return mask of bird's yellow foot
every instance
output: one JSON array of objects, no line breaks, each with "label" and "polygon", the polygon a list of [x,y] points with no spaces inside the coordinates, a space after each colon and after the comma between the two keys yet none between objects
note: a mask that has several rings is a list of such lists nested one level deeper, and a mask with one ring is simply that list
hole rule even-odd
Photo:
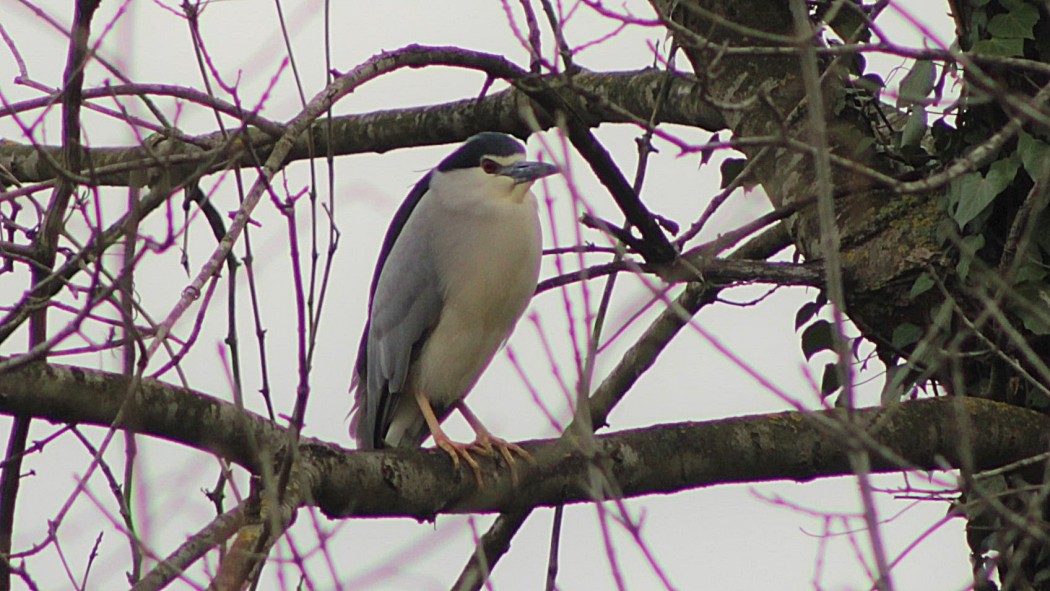
[{"label": "bird's yellow foot", "polygon": [[472,454],[478,454],[492,456],[491,450],[479,445],[477,441],[470,443],[462,443],[453,441],[440,432],[432,434],[436,446],[448,453],[450,456],[456,469],[460,468],[460,458],[468,465],[473,472],[477,483],[480,488],[485,486],[481,468],[479,464]]},{"label": "bird's yellow foot", "polygon": [[512,467],[517,463],[513,455],[516,454],[527,461],[532,464],[536,463],[532,455],[524,449],[517,445],[495,436],[485,431],[477,433],[477,437],[473,445],[486,451],[489,456],[495,457],[495,453],[498,452],[508,465]]},{"label": "bird's yellow foot", "polygon": [[512,483],[517,486],[518,478],[514,454],[518,455],[535,465],[535,460],[528,452],[519,446],[495,436],[485,428],[479,419],[466,405],[463,401],[459,401],[456,405],[465,419],[475,432],[476,438],[473,444],[475,448],[485,450],[490,457],[495,457],[496,451],[505,460],[511,471]]},{"label": "bird's yellow foot", "polygon": [[488,456],[495,457],[497,452],[506,462],[511,472],[512,482],[515,486],[519,483],[515,457],[515,453],[533,465],[537,464],[531,454],[524,449],[517,445],[495,436],[483,429],[477,431],[477,437],[472,446],[484,450]]}]

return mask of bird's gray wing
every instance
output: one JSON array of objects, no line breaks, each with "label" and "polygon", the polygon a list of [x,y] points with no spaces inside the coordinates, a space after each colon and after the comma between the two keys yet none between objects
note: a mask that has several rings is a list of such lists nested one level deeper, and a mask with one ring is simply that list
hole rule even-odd
[{"label": "bird's gray wing", "polygon": [[429,188],[429,173],[414,187],[395,215],[383,243],[370,288],[369,320],[359,346],[355,380],[356,384],[355,406],[357,410],[351,428],[362,450],[380,448],[393,411],[399,403],[413,356],[440,315],[442,298],[425,231],[412,221],[412,214]]}]

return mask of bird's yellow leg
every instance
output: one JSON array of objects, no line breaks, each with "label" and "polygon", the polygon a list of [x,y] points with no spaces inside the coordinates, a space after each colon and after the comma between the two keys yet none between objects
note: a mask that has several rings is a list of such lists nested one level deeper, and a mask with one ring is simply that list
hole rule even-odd
[{"label": "bird's yellow leg", "polygon": [[516,481],[516,474],[513,473],[515,462],[513,454],[517,454],[531,463],[535,464],[534,458],[526,450],[515,444],[495,436],[484,427],[476,415],[467,407],[463,401],[458,401],[456,406],[465,419],[475,432],[476,439],[473,445],[487,451],[490,455],[494,455],[493,451],[497,450],[511,468]]},{"label": "bird's yellow leg", "polygon": [[465,444],[452,441],[444,433],[429,401],[422,392],[417,390],[414,396],[436,445],[450,455],[455,467],[459,468],[461,456],[472,470],[479,486],[484,486],[484,483],[480,466],[471,454],[471,448],[478,447],[476,443]]}]

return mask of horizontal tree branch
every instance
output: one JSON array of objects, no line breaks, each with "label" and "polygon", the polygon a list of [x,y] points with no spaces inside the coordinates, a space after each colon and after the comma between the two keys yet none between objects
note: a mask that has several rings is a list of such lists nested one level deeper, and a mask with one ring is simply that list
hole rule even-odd
[{"label": "horizontal tree branch", "polygon": [[[262,417],[200,392],[149,379],[138,381],[131,376],[72,366],[36,362],[0,373],[0,413],[38,417],[54,422],[108,426],[162,438],[215,454],[255,472],[262,468],[260,449],[271,455],[288,441],[285,431]],[[0,358],[1,363],[18,358]]]},{"label": "horizontal tree branch", "polygon": [[[318,120],[293,146],[286,161],[305,160],[332,152],[335,156],[458,142],[480,131],[494,130],[525,136],[532,131],[520,116],[521,109],[533,103],[518,89],[512,88],[480,98],[462,100],[440,105],[390,110]],[[252,113],[242,113],[246,128],[235,143],[230,141],[230,135],[216,132],[194,137],[165,139],[163,151],[154,146],[85,148],[85,160],[93,165],[89,184],[120,186],[150,184],[147,180],[174,169],[183,172],[172,177],[178,179],[190,171],[198,175],[216,172],[229,166],[252,167],[267,159],[270,148],[286,127],[267,122],[265,131],[247,125],[260,121]],[[636,71],[599,73],[582,71],[571,76],[571,87],[559,76],[536,77],[537,83],[549,86],[565,107],[586,114],[586,122],[593,127],[605,122],[629,122],[625,112],[642,119],[649,118],[666,71],[645,69]],[[691,75],[673,73],[669,99],[661,110],[661,121],[712,129],[723,128],[721,116],[703,100],[701,83]],[[0,163],[12,178],[0,178],[0,185],[16,180],[24,184],[50,181],[60,175],[53,168],[61,147],[25,145],[9,141],[0,143]],[[556,124],[553,116],[536,107],[540,125],[548,129]],[[190,91],[176,93],[210,107],[215,106]],[[159,94],[172,95],[176,89],[157,87]],[[22,108],[37,107],[41,101],[27,101]],[[94,94],[111,98],[111,94],[102,89]],[[151,87],[145,85],[141,90],[148,93]]]},{"label": "horizontal tree branch", "polygon": [[[854,411],[789,412],[697,423],[662,425],[599,436],[596,456],[586,457],[577,449],[551,440],[522,443],[536,458],[536,466],[518,463],[519,483],[512,482],[511,471],[490,461],[483,462],[487,486],[478,489],[471,474],[454,470],[446,453],[439,451],[394,450],[379,452],[353,452],[317,439],[302,439],[292,476],[304,502],[315,505],[332,518],[359,516],[405,516],[431,520],[436,514],[503,511],[592,500],[594,493],[586,487],[592,468],[607,474],[625,497],[664,493],[719,484],[791,479],[800,481],[850,474],[848,453],[853,445],[878,446],[871,455],[873,471],[886,472],[908,469],[935,470],[967,464],[978,470],[996,468],[1046,451],[1050,419],[1042,414],[988,400],[958,397],[926,400],[888,407]],[[232,405],[190,390],[145,379],[135,387],[129,377],[99,371],[37,363],[0,375],[0,413],[27,415],[52,421],[109,425],[178,442],[222,456],[257,473],[262,461],[276,461],[287,438],[284,429]]]}]

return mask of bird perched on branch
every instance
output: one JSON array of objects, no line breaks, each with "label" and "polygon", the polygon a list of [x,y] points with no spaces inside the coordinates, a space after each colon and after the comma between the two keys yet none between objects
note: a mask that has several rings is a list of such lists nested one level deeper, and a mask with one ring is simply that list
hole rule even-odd
[{"label": "bird perched on branch", "polygon": [[[419,447],[429,434],[458,467],[461,459],[471,467],[480,485],[483,478],[474,454],[492,455],[497,451],[513,467],[513,453],[529,457],[520,447],[491,435],[462,401],[511,333],[533,294],[539,274],[541,238],[536,199],[530,189],[535,180],[558,172],[552,164],[526,161],[524,145],[508,135],[486,131],[470,138],[417,183],[398,210],[385,236],[371,284],[368,321],[360,343],[354,379],[355,403],[351,428],[360,449]],[[473,443],[451,442],[439,425],[456,408],[477,433]]]}]

